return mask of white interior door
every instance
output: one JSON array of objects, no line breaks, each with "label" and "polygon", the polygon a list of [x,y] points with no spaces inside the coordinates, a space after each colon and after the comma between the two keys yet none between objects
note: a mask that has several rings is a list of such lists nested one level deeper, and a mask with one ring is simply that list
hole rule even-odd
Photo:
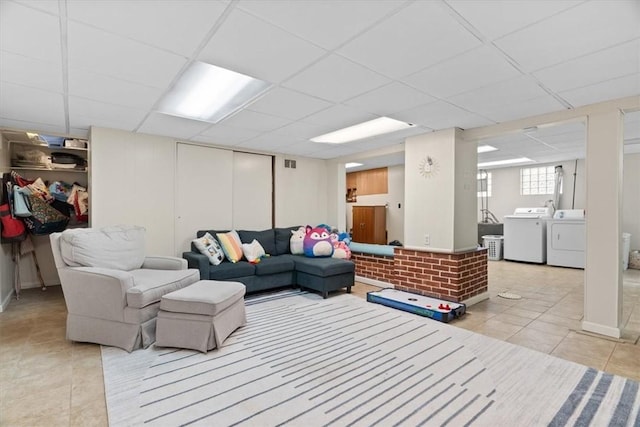
[{"label": "white interior door", "polygon": [[273,190],[272,167],[272,156],[237,152],[233,152],[233,228],[237,230],[243,229],[248,230],[264,230],[272,227],[272,206]]},{"label": "white interior door", "polygon": [[182,143],[177,143],[176,213],[176,249],[178,255],[190,249],[190,241],[196,238],[196,230],[209,229],[231,229],[233,224],[232,219],[232,191],[233,161],[234,153],[230,150],[226,150]]}]

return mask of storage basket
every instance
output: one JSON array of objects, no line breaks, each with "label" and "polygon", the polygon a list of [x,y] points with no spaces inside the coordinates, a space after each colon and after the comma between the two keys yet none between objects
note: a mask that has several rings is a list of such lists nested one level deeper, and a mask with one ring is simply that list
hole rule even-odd
[{"label": "storage basket", "polygon": [[503,236],[497,235],[486,235],[482,236],[483,240],[483,246],[488,249],[488,260],[499,260],[503,259],[502,248]]},{"label": "storage basket", "polygon": [[629,268],[634,269],[640,269],[640,250],[634,250],[630,252],[629,261]]}]

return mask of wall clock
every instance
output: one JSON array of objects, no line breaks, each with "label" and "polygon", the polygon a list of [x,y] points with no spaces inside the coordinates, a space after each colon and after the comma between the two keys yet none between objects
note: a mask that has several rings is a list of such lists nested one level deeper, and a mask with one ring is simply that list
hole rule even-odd
[{"label": "wall clock", "polygon": [[435,175],[438,171],[439,167],[438,162],[433,157],[429,156],[425,156],[419,163],[419,172],[422,176],[426,178],[430,178]]}]

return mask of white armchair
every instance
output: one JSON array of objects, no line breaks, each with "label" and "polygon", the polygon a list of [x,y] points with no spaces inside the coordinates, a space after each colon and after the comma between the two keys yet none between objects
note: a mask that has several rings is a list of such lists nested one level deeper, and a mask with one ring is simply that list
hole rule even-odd
[{"label": "white armchair", "polygon": [[66,335],[69,340],[95,343],[119,347],[128,351],[147,346],[155,341],[155,325],[161,296],[199,281],[199,270],[187,268],[187,261],[176,257],[144,256],[144,228],[131,226],[117,226],[99,229],[72,229],[50,235],[53,256],[60,278],[68,313]]}]

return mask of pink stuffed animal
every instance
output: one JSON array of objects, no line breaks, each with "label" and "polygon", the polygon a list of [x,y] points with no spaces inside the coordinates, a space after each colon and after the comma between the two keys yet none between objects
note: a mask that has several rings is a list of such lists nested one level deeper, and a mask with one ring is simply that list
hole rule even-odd
[{"label": "pink stuffed animal", "polygon": [[334,249],[334,251],[332,257],[335,258],[346,259],[350,259],[351,257],[351,252],[349,246],[343,241],[338,241],[333,243]]}]

